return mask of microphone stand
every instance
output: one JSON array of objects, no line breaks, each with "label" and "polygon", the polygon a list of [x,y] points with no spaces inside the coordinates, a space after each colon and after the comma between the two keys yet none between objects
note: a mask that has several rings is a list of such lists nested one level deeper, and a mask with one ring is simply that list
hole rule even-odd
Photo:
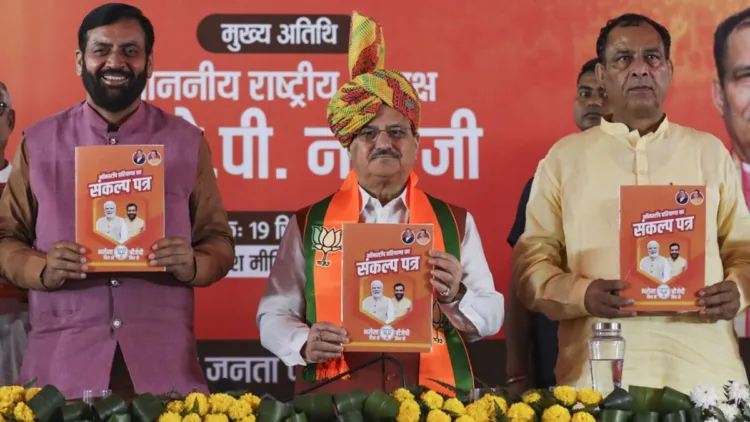
[{"label": "microphone stand", "polygon": [[[322,387],[339,380],[344,377],[371,365],[383,361],[390,361],[396,366],[401,377],[402,388],[406,388],[406,384],[405,373],[402,364],[396,359],[390,356],[383,355],[372,359],[354,367],[347,371],[327,379],[315,384],[314,385],[295,394],[295,396],[307,394],[312,392]],[[285,402],[289,402],[294,399],[290,399]]]}]

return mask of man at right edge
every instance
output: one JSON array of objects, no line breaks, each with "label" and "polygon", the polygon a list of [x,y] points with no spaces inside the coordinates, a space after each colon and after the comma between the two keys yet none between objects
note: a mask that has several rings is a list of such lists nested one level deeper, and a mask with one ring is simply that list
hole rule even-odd
[{"label": "man at right edge", "polygon": [[[558,359],[555,371],[557,383],[581,388],[591,385],[588,344],[594,322],[618,319],[626,342],[621,386],[638,385],[659,388],[666,386],[685,392],[699,385],[711,385],[719,391],[729,381],[748,381],[731,321],[747,304],[746,296],[750,291],[750,214],[745,204],[733,160],[721,141],[712,135],[670,122],[662,109],[674,71],[670,56],[671,38],[666,28],[644,15],[626,14],[609,21],[601,31],[595,47],[600,60],[596,72],[607,93],[612,114],[603,118],[599,127],[568,136],[556,143],[538,166],[529,198],[525,231],[514,250],[513,271],[520,300],[528,307],[560,322]],[[707,232],[705,286],[695,299],[702,312],[664,316],[643,316],[619,308],[633,303],[633,299],[619,293],[627,284],[619,279],[619,186],[624,185],[706,185]]]}]

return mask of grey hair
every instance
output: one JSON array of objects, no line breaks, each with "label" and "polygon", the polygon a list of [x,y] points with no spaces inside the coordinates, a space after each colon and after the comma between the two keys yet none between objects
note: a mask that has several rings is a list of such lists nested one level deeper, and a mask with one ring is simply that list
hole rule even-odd
[{"label": "grey hair", "polygon": [[5,100],[4,102],[5,102],[8,107],[8,108],[12,108],[12,101],[10,93],[8,90],[6,85],[1,81],[0,82],[0,93]]}]

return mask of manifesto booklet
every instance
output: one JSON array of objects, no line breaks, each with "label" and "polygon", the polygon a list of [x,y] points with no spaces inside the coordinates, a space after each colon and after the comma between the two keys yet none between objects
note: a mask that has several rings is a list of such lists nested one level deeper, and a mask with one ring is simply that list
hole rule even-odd
[{"label": "manifesto booklet", "polygon": [[629,284],[628,288],[620,292],[621,296],[635,299],[635,305],[622,309],[640,311],[695,311],[703,309],[697,305],[697,292],[705,286],[706,204],[706,186],[620,186],[620,265],[621,279]]},{"label": "manifesto booklet", "polygon": [[342,323],[351,341],[344,346],[347,351],[374,352],[430,352],[432,345],[432,312],[433,290],[430,280],[429,252],[433,247],[433,224],[358,224],[343,224],[342,289]]},{"label": "manifesto booklet", "polygon": [[165,271],[164,267],[150,267],[148,257],[155,242],[165,237],[164,210],[164,145],[103,145],[75,147],[76,227],[76,242],[86,248],[85,254],[90,272],[126,272]]}]

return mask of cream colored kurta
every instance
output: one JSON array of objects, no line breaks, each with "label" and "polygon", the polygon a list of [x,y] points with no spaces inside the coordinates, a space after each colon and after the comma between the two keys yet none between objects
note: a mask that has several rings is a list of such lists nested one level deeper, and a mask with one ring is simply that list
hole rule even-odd
[{"label": "cream colored kurta", "polygon": [[672,259],[671,257],[667,258],[670,266],[671,276],[675,277],[683,272],[687,269],[687,262],[684,257],[678,256],[677,259]]},{"label": "cream colored kurta", "polygon": [[[712,135],[670,123],[665,118],[656,131],[641,137],[637,131],[629,132],[625,125],[611,123],[603,119],[600,126],[564,138],[552,147],[537,169],[528,204],[525,232],[514,250],[513,269],[520,299],[529,307],[561,322],[559,330],[559,354],[555,372],[559,384],[570,384],[578,387],[591,386],[587,344],[593,323],[600,320],[587,314],[584,304],[585,291],[594,278],[619,279],[619,185],[680,184],[707,184],[707,203],[706,285],[714,284],[726,278],[736,281],[743,292],[741,308],[745,307],[750,274],[750,215],[743,199],[738,176],[729,153],[720,140]],[[669,386],[685,392],[700,384],[712,384],[719,388],[729,380],[747,381],[731,321],[707,322],[696,314],[666,317],[647,316],[619,319],[626,342],[623,383],[655,387]]]}]

